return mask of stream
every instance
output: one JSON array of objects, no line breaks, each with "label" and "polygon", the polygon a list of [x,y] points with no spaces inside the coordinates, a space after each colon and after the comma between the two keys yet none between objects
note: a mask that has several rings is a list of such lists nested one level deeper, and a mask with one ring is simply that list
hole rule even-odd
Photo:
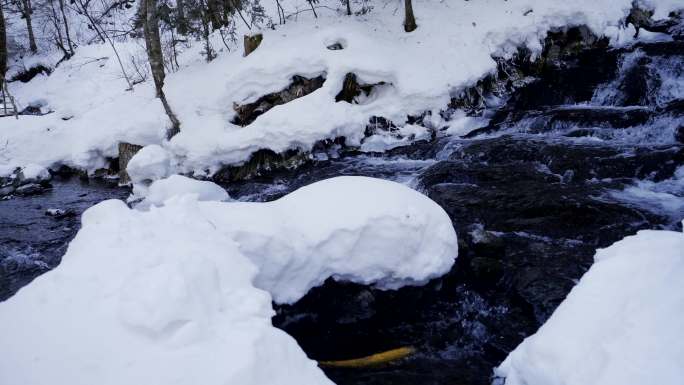
[{"label": "stream", "polygon": [[[295,170],[278,171],[249,180],[223,185],[234,199],[246,201],[269,201],[316,181],[339,175],[362,175],[398,181],[421,191],[442,206],[450,216],[459,237],[459,257],[450,273],[421,287],[407,287],[393,292],[329,280],[293,305],[277,306],[273,323],[294,337],[310,358],[321,361],[357,358],[399,347],[415,347],[415,353],[405,359],[377,367],[345,369],[325,368],[326,375],[340,385],[385,384],[490,384],[492,370],[511,350],[540,327],[592,263],[594,251],[642,229],[681,229],[684,204],[684,41],[641,43],[630,48],[588,50],[566,60],[515,90],[507,99],[483,112],[490,123],[463,138],[444,135],[379,154],[344,152],[337,158],[311,162]],[[125,199],[130,191],[105,182],[56,177],[46,194],[0,200],[0,300],[4,300],[39,275],[58,265],[68,243],[78,230],[80,213],[103,199]],[[45,214],[50,207],[71,211],[56,217]]]}]

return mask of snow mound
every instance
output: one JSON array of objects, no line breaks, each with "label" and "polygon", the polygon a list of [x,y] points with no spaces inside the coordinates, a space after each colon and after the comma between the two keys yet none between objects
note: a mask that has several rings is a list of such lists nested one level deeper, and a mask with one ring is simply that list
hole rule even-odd
[{"label": "snow mound", "polygon": [[158,145],[149,145],[144,147],[131,158],[127,166],[126,170],[130,178],[133,183],[139,183],[147,181],[153,181],[167,177],[171,172],[171,161],[169,155],[165,149]]},{"label": "snow mound", "polygon": [[24,180],[31,181],[42,181],[51,179],[51,176],[48,170],[44,167],[34,164],[28,164],[20,170]]},{"label": "snow mound", "polygon": [[214,183],[206,181],[201,181],[179,175],[173,175],[167,178],[153,182],[149,187],[145,199],[145,203],[160,206],[164,204],[167,200],[179,197],[191,196],[191,199],[202,201],[226,201],[230,199],[228,193],[222,188]]},{"label": "snow mound", "polygon": [[680,384],[684,375],[684,329],[682,325],[684,316],[684,234],[671,231],[641,231],[636,235],[627,237],[607,248],[597,251],[594,264],[537,333],[523,341],[494,372],[499,377],[505,377],[505,385],[606,385],[651,384],[673,385]]},{"label": "snow mound", "polygon": [[30,385],[50,383],[80,385],[162,384],[247,385],[332,384],[287,334],[271,326],[272,298],[279,302],[295,301],[329,276],[393,289],[405,283],[417,283],[449,271],[457,252],[456,236],[448,217],[440,207],[422,195],[399,184],[362,177],[342,177],[315,183],[272,203],[211,202],[198,200],[196,194],[185,194],[146,211],[130,209],[119,200],[105,201],[87,210],[82,217],[82,228],[70,245],[60,267],[38,278],[0,306],[0,344],[5,354],[0,363],[0,383]]}]

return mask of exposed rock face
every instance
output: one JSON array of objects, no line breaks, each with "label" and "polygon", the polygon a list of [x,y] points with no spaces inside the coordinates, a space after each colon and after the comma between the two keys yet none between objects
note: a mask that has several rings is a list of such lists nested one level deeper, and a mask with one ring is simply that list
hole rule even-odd
[{"label": "exposed rock face", "polygon": [[119,156],[118,160],[119,170],[119,185],[126,185],[131,182],[130,178],[126,170],[129,162],[137,152],[141,150],[144,147],[139,145],[124,142],[120,142],[118,148]]},{"label": "exposed rock face", "polygon": [[259,116],[276,106],[284,104],[301,97],[305,96],[322,87],[326,77],[322,75],[314,78],[307,78],[300,76],[293,76],[291,84],[286,88],[280,91],[262,96],[254,102],[246,104],[233,106],[236,115],[232,123],[242,126],[246,126],[253,122]]},{"label": "exposed rock face", "polygon": [[282,154],[278,154],[270,150],[263,149],[253,153],[249,160],[242,165],[225,167],[218,172],[213,176],[213,180],[219,183],[228,183],[243,180],[248,180],[266,173],[273,172],[279,170],[289,170],[294,169],[306,163],[309,159],[307,155],[297,150],[291,150]]},{"label": "exposed rock face", "polygon": [[250,35],[245,35],[244,38],[244,56],[248,56],[251,53],[256,50],[261,43],[263,39],[263,34],[259,33],[260,34]]},{"label": "exposed rock face", "polygon": [[368,84],[360,84],[355,73],[347,73],[344,78],[342,90],[336,95],[336,102],[344,101],[348,103],[358,103],[357,98],[361,95],[369,96],[375,86],[383,85],[387,83],[383,82]]}]

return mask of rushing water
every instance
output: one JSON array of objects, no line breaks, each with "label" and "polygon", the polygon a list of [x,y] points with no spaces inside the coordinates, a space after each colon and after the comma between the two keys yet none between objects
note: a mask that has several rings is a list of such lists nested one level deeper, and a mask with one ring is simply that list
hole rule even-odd
[{"label": "rushing water", "polygon": [[[491,371],[522,339],[537,330],[591,264],[594,250],[644,228],[681,228],[679,221],[684,217],[684,151],[679,134],[684,123],[684,43],[668,42],[615,51],[590,52],[516,91],[501,108],[486,112],[491,123],[465,139],[445,136],[378,154],[343,153],[337,158],[314,162],[293,171],[285,171],[224,186],[234,198],[247,201],[266,201],[275,199],[301,186],[336,175],[365,175],[402,182],[428,195],[448,212],[459,235],[459,257],[451,273],[426,285],[385,292],[364,286],[330,281],[314,290],[293,306],[278,306],[274,324],[294,336],[310,357],[319,361],[355,358],[398,347],[413,346],[417,352],[404,360],[379,367],[325,370],[338,384],[489,384]],[[98,182],[86,183],[74,178],[54,181],[48,194],[0,201],[0,299],[4,299],[38,275],[56,266],[78,227],[78,217],[85,208],[106,198],[125,198],[129,191]],[[45,214],[48,208],[71,209],[74,215],[57,218]]]}]

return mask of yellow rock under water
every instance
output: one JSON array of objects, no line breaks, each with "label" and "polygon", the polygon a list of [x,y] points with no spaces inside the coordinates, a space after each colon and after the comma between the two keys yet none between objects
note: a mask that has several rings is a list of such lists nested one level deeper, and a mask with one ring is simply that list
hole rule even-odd
[{"label": "yellow rock under water", "polygon": [[318,365],[325,367],[356,368],[373,366],[385,364],[394,361],[404,358],[414,353],[415,349],[412,347],[403,347],[394,349],[364,357],[355,359],[330,361],[320,361]]}]

